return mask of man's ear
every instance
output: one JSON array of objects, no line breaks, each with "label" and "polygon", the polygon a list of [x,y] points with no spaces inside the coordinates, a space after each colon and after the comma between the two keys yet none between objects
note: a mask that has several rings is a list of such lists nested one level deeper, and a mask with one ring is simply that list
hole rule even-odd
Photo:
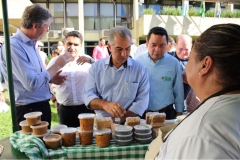
[{"label": "man's ear", "polygon": [[146,36],[146,46],[148,46],[148,38]]},{"label": "man's ear", "polygon": [[36,23],[33,23],[32,28],[37,29],[38,27]]},{"label": "man's ear", "polygon": [[110,52],[112,52],[111,50],[111,46],[110,43],[107,43],[107,47],[108,46]]}]

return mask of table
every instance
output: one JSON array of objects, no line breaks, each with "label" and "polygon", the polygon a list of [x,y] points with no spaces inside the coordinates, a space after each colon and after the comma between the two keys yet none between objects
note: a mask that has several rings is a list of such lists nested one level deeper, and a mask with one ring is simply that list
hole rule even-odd
[{"label": "table", "polygon": [[1,144],[4,148],[4,151],[1,157],[1,158],[6,159],[29,159],[26,155],[13,147],[10,142],[9,137],[2,139],[0,139],[0,146]]},{"label": "table", "polygon": [[[147,151],[149,144],[140,144],[133,141],[132,145],[126,146],[120,146],[115,143],[115,140],[111,140],[111,145],[107,147],[101,148],[97,147],[95,137],[93,140],[93,144],[91,145],[83,146],[79,144],[79,141],[77,141],[75,146],[69,147],[65,147],[63,146],[57,150],[47,149],[46,148],[44,144],[40,139],[30,135],[26,135],[22,134],[18,131],[11,135],[10,140],[12,145],[23,152],[31,159],[67,159],[123,159],[144,159],[146,151]],[[12,158],[15,159],[19,159],[17,158]],[[17,151],[20,153],[22,152]]]}]

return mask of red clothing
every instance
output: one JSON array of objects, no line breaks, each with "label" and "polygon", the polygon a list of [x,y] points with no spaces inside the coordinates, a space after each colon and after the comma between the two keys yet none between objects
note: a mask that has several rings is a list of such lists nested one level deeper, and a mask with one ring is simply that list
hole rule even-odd
[{"label": "red clothing", "polygon": [[104,46],[99,45],[95,47],[93,51],[92,57],[96,60],[100,60],[98,59],[109,57],[109,54],[107,48]]}]

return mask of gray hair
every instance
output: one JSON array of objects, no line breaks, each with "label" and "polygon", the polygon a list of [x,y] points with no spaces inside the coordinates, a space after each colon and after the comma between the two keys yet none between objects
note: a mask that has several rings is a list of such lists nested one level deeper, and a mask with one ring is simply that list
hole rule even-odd
[{"label": "gray hair", "polygon": [[114,45],[114,36],[118,34],[120,37],[125,38],[129,38],[130,40],[132,39],[132,35],[130,30],[127,28],[122,26],[119,26],[115,27],[109,30],[108,41],[108,42],[110,45]]},{"label": "gray hair", "polygon": [[52,15],[51,14],[47,9],[43,7],[39,4],[34,4],[30,6],[28,6],[26,7],[23,13],[21,22],[21,26],[26,29],[30,29],[33,25],[35,22],[39,28],[40,27],[44,24],[50,19],[52,19]]}]

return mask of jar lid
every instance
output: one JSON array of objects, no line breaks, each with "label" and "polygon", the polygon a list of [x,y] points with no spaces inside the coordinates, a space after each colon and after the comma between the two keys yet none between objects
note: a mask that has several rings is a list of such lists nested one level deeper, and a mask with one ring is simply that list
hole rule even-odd
[{"label": "jar lid", "polygon": [[135,125],[134,128],[136,130],[143,130],[150,129],[153,127],[151,125],[147,124],[138,124],[140,125]]},{"label": "jar lid", "polygon": [[118,137],[129,137],[133,135],[133,133],[131,133],[127,135],[122,135],[114,134]]},{"label": "jar lid", "polygon": [[29,126],[26,121],[27,120],[24,120],[20,122],[19,125],[22,126]]},{"label": "jar lid", "polygon": [[80,119],[86,119],[91,118],[91,119],[95,117],[95,114],[89,113],[81,113],[83,114],[79,114],[78,117]]},{"label": "jar lid", "polygon": [[115,139],[115,141],[120,142],[130,142],[134,139],[132,137],[131,139],[125,140]]},{"label": "jar lid", "polygon": [[132,127],[130,126],[120,125],[116,127],[115,130],[116,131],[121,132],[132,131]]},{"label": "jar lid", "polygon": [[51,128],[51,131],[55,133],[59,133],[60,129],[67,128],[67,126],[62,124],[58,124],[60,125],[56,125]]},{"label": "jar lid", "polygon": [[75,133],[76,132],[76,128],[70,127],[68,128],[66,128],[60,129],[60,133],[62,134],[69,133]]},{"label": "jar lid", "polygon": [[44,141],[51,142],[55,142],[61,140],[61,135],[57,134],[48,134],[50,135],[45,135],[43,138]]},{"label": "jar lid", "polygon": [[140,138],[134,137],[135,139],[140,141],[151,140],[152,138],[153,137],[144,138]]},{"label": "jar lid", "polygon": [[34,129],[37,128],[35,129],[40,128],[46,127],[50,124],[49,123],[45,121],[41,121],[41,123],[40,124],[32,125],[29,127]]},{"label": "jar lid", "polygon": [[24,118],[34,118],[42,115],[42,112],[31,112],[26,114],[25,113]]},{"label": "jar lid", "polygon": [[80,133],[93,133],[93,130],[83,131],[82,131],[80,127],[76,129],[78,130],[77,131]]},{"label": "jar lid", "polygon": [[107,129],[96,130],[95,133],[97,135],[110,134],[111,133],[111,129],[105,128]]},{"label": "jar lid", "polygon": [[44,137],[46,135],[50,134],[50,131],[47,131],[47,133],[40,135],[35,135],[32,133],[31,135],[39,138]]}]

